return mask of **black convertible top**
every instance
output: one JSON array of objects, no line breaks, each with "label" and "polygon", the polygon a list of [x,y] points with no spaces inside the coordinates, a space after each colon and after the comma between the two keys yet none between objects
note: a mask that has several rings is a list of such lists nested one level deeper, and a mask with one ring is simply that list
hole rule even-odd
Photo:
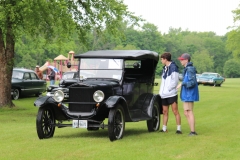
[{"label": "black convertible top", "polygon": [[85,53],[73,56],[75,57],[73,58],[113,58],[118,59],[116,58],[125,59],[152,59],[156,61],[159,61],[159,57],[158,53],[154,52],[155,51],[143,50],[101,50],[97,51],[89,51]]}]

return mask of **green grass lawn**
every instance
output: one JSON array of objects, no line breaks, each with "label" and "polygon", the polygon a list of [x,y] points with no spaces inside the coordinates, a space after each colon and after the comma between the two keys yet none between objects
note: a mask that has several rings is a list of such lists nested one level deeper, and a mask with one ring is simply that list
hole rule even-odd
[{"label": "green grass lawn", "polygon": [[[182,107],[182,103],[179,99],[179,108],[182,119],[182,135],[175,135],[176,125],[173,113],[170,111],[168,126],[168,133],[162,133],[158,132],[150,133],[147,130],[147,126],[145,121],[134,123],[126,123],[125,132],[123,139],[117,141],[111,142],[108,137],[107,129],[91,132],[84,129],[74,129],[69,127],[63,128],[56,128],[54,136],[52,139],[39,140],[36,131],[36,116],[38,109],[32,105],[37,97],[19,99],[13,102],[18,106],[12,109],[4,108],[0,108],[0,159],[7,160],[13,159],[32,160],[81,159],[90,159],[92,160],[99,159],[103,160],[108,159],[126,160],[175,159],[210,159],[239,159],[240,147],[240,129],[239,125],[240,119],[240,107],[237,105],[240,97],[240,79],[227,79],[221,87],[199,86],[200,94],[200,101],[195,103],[194,111],[196,120],[196,130],[199,135],[194,137],[188,137],[189,129],[186,118],[184,116]],[[153,90],[158,94],[159,85]],[[155,80],[160,83],[159,79]]]}]

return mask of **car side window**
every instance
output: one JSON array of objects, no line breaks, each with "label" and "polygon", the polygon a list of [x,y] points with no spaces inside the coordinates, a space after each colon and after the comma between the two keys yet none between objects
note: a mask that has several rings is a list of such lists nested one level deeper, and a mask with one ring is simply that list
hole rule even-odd
[{"label": "car side window", "polygon": [[141,61],[139,60],[125,60],[125,68],[140,68],[141,66]]},{"label": "car side window", "polygon": [[30,73],[32,81],[33,80],[34,80],[38,79],[35,73]]},{"label": "car side window", "polygon": [[30,78],[30,74],[28,73],[24,73],[24,75],[23,79],[25,80],[29,80]]}]

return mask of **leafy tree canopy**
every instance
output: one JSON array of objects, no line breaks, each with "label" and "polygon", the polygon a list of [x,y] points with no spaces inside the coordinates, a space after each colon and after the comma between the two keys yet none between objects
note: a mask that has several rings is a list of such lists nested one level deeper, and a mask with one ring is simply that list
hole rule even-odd
[{"label": "leafy tree canopy", "polygon": [[0,75],[6,75],[0,77],[0,107],[5,106],[14,106],[11,100],[11,82],[12,70],[14,65],[15,47],[17,40],[23,36],[31,36],[32,40],[39,40],[38,37],[43,37],[48,41],[39,41],[42,43],[48,43],[50,40],[55,42],[57,45],[61,45],[67,39],[75,32],[77,33],[80,44],[86,46],[87,42],[87,34],[94,29],[97,33],[101,33],[104,30],[115,36],[123,36],[122,32],[118,29],[123,20],[129,21],[129,25],[136,25],[140,19],[127,10],[127,7],[122,0],[61,0],[54,1],[50,0],[27,0],[23,1],[11,0],[2,0],[0,3],[0,62]]},{"label": "leafy tree canopy", "polygon": [[191,60],[194,64],[194,65],[196,68],[198,73],[200,74],[204,72],[213,72],[213,60],[207,50],[202,50],[204,51],[199,51],[195,52],[192,56],[192,60]]},{"label": "leafy tree canopy", "polygon": [[225,62],[223,70],[224,70],[224,76],[231,77],[231,78],[238,77],[240,76],[240,69],[239,71],[240,66],[240,62],[235,59],[231,59]]}]

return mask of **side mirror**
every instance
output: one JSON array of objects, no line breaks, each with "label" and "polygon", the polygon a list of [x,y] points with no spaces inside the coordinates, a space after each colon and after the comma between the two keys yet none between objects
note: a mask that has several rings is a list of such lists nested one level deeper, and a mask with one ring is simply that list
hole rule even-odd
[{"label": "side mirror", "polygon": [[71,68],[71,62],[67,62],[67,68]]}]

